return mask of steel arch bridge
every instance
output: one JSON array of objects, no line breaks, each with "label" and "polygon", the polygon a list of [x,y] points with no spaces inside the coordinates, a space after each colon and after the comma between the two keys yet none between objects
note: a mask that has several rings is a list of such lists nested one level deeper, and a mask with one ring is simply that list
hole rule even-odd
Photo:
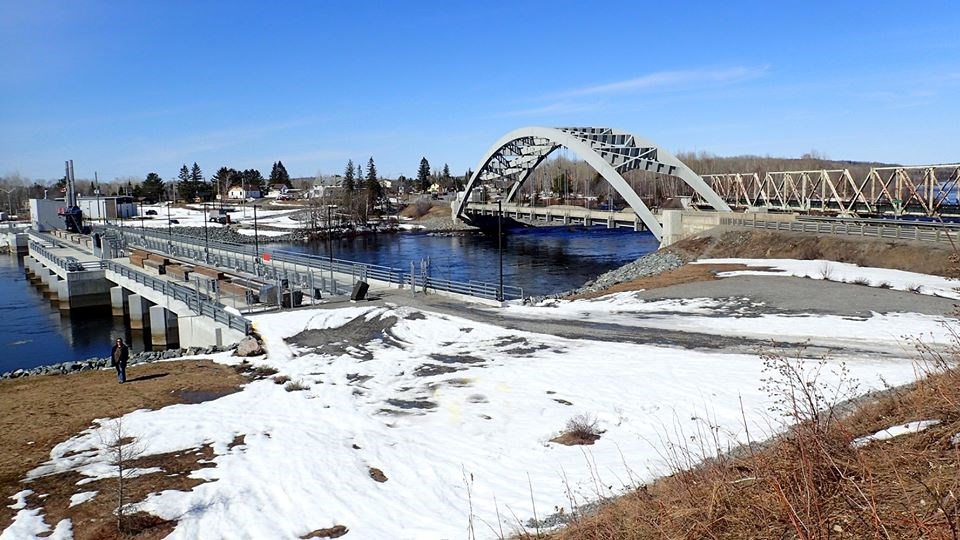
[{"label": "steel arch bridge", "polygon": [[584,127],[551,128],[539,127],[526,127],[509,132],[491,146],[469,180],[454,209],[454,217],[469,220],[466,212],[472,191],[481,183],[494,181],[511,183],[504,201],[513,201],[521,186],[530,178],[533,171],[555,150],[564,146],[585,161],[606,180],[627,203],[645,225],[660,240],[662,236],[662,226],[621,174],[628,171],[640,170],[679,178],[691,187],[706,202],[716,210],[729,211],[730,207],[724,201],[705,181],[669,152],[644,139],[623,131],[607,128]]}]

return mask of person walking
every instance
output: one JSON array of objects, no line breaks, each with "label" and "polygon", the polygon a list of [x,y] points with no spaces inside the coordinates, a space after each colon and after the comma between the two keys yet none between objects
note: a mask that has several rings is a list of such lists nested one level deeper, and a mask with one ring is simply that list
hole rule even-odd
[{"label": "person walking", "polygon": [[121,338],[117,338],[114,346],[112,350],[111,361],[111,365],[116,369],[119,383],[124,383],[126,379],[126,369],[129,356],[129,348],[123,341]]}]

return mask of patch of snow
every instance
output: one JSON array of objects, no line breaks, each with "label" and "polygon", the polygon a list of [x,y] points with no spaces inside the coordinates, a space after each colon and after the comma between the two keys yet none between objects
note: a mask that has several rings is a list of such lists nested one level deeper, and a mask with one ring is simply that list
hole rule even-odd
[{"label": "patch of snow", "polygon": [[20,540],[44,537],[53,540],[73,540],[72,522],[68,519],[64,519],[58,522],[52,533],[50,527],[45,521],[40,509],[26,509],[26,497],[34,492],[30,490],[24,490],[9,498],[17,500],[14,504],[7,507],[18,511],[10,525],[0,533],[0,540]]},{"label": "patch of snow", "polygon": [[[772,399],[758,389],[764,364],[754,355],[679,350],[665,347],[575,339],[518,331],[451,316],[387,305],[289,311],[252,317],[269,353],[263,363],[309,388],[291,393],[269,380],[252,381],[241,391],[207,402],[136,411],[123,416],[123,428],[143,446],[143,455],[182,451],[210,444],[215,466],[192,471],[190,477],[207,481],[186,492],[169,490],[150,495],[137,509],[179,522],[169,538],[222,537],[295,537],[332,524],[345,524],[357,538],[411,538],[464,537],[471,517],[482,537],[532,517],[534,509],[569,508],[571,495],[579,502],[607,496],[667,471],[654,442],[675,429],[692,434],[705,408],[725,441],[732,445],[742,430],[741,403],[758,430]],[[93,478],[109,474],[100,440],[109,437],[109,423],[104,420],[51,450],[51,460],[31,472],[29,477],[70,469]],[[915,377],[911,363],[866,357],[845,360],[864,391],[907,382]],[[574,415],[594,415],[604,436],[586,451],[549,442]],[[315,344],[297,345],[287,339],[306,330],[321,331],[366,323],[375,329],[365,339],[351,331],[318,337]],[[680,311],[713,310],[708,301],[675,305]],[[380,468],[389,480],[381,484],[369,478],[370,467]],[[238,433],[244,434],[244,446],[228,448]]]},{"label": "patch of snow", "polygon": [[77,493],[71,496],[69,505],[70,507],[81,504],[90,500],[94,498],[98,493],[98,491],[86,491]]},{"label": "patch of snow", "polygon": [[933,426],[940,424],[941,420],[923,420],[890,427],[870,435],[858,438],[853,440],[851,445],[855,447],[862,447],[872,442],[886,440],[903,435],[917,433]]},{"label": "patch of snow", "polygon": [[960,445],[960,433],[958,433],[953,436],[952,436],[950,441],[951,445],[955,446]]},{"label": "patch of snow", "polygon": [[769,270],[743,270],[717,273],[718,277],[726,277],[746,275],[775,275],[801,277],[851,283],[857,280],[867,280],[871,286],[878,286],[884,283],[889,284],[892,289],[906,291],[919,286],[919,293],[955,299],[960,299],[960,293],[956,289],[958,285],[957,281],[933,275],[891,269],[868,267],[861,267],[855,264],[823,260],[765,259],[730,258],[719,258],[715,259],[701,259],[692,264],[739,264],[751,267],[769,267]]},{"label": "patch of snow", "polygon": [[648,301],[639,298],[637,292],[623,292],[588,300],[548,300],[533,306],[510,304],[505,308],[508,316],[530,319],[588,320],[611,324],[764,339],[801,341],[815,338],[821,341],[844,345],[860,343],[885,343],[892,347],[900,346],[906,336],[923,336],[926,342],[933,344],[953,343],[953,335],[944,324],[948,318],[914,313],[873,313],[868,317],[851,317],[817,314],[781,314],[761,313],[763,304],[754,302],[747,298],[715,299],[711,298],[671,299]]}]

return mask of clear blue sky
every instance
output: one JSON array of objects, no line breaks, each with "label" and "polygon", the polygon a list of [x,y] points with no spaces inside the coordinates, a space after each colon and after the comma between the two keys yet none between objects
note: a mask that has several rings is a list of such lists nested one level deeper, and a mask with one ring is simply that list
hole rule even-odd
[{"label": "clear blue sky", "polygon": [[960,38],[960,2],[807,2],[705,3],[556,1],[528,2],[276,2],[74,1],[0,0],[0,175],[16,173],[40,180],[61,177],[64,159],[74,159],[78,178],[144,177],[150,170],[171,179],[183,163],[198,162],[207,177],[220,167],[257,168],[267,175],[273,162],[281,159],[293,177],[341,173],[348,158],[364,164],[372,155],[382,176],[414,175],[422,154],[437,168],[447,162],[457,175],[474,166],[494,140],[517,127],[583,125],[617,127],[646,137],[673,151],[707,151],[721,155],[764,154],[789,157],[815,150],[831,158],[922,164],[960,161]]}]

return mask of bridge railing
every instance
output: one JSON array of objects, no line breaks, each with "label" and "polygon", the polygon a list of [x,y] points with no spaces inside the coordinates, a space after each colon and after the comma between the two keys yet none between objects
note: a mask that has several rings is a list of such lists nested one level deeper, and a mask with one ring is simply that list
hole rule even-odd
[{"label": "bridge railing", "polygon": [[[499,297],[500,285],[474,281],[466,282],[435,278],[390,267],[280,249],[271,249],[269,263],[261,263],[255,246],[219,240],[213,241],[206,239],[146,229],[141,230],[98,225],[98,229],[109,230],[122,235],[124,242],[144,248],[190,259],[200,263],[220,266],[270,279],[286,279],[303,285],[320,283],[320,288],[336,294],[348,293],[345,282],[339,282],[333,277],[326,277],[331,273],[350,277],[353,282],[371,279],[404,287],[415,287],[420,290],[444,291],[492,300]],[[523,299],[523,288],[504,284],[502,299]],[[298,266],[304,267],[303,271],[297,270]]]},{"label": "bridge railing", "polygon": [[226,311],[224,306],[211,301],[200,295],[199,291],[174,283],[159,279],[147,274],[135,270],[111,260],[102,261],[104,269],[114,272],[139,284],[146,286],[171,298],[185,303],[190,310],[207,317],[238,331],[249,334],[252,328],[250,321],[239,315]]},{"label": "bridge railing", "polygon": [[952,243],[960,241],[960,227],[952,224],[948,224],[898,221],[894,223],[884,220],[848,220],[830,219],[818,220],[807,218],[795,221],[771,220],[738,217],[720,217],[720,224],[768,230],[876,238],[883,239],[906,240],[941,243]]},{"label": "bridge railing", "polygon": [[40,255],[68,272],[106,269],[146,286],[176,300],[183,301],[190,310],[210,318],[233,329],[249,334],[251,330],[251,323],[244,317],[228,312],[222,304],[211,301],[197,291],[177,284],[161,280],[110,260],[98,260],[81,262],[72,257],[61,257],[51,252],[49,242],[43,237],[31,232],[28,246],[31,252]]}]

